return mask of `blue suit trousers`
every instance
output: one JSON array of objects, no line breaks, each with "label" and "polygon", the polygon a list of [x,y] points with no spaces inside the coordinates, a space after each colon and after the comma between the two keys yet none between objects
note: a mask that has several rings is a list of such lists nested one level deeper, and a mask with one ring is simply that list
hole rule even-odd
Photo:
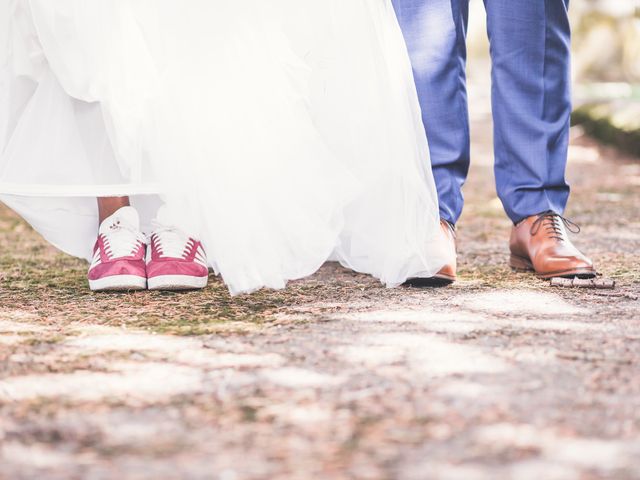
[{"label": "blue suit trousers", "polygon": [[[484,0],[487,17],[492,63],[492,107],[494,126],[495,175],[497,192],[509,217],[515,223],[531,215],[548,210],[563,214],[571,190],[565,179],[571,108],[569,0]],[[432,166],[438,190],[442,218],[455,224],[460,216],[463,208],[462,188],[468,173],[470,161],[470,140],[466,85],[466,34],[468,22],[469,0],[393,0],[411,59],[425,126],[430,145]]]}]

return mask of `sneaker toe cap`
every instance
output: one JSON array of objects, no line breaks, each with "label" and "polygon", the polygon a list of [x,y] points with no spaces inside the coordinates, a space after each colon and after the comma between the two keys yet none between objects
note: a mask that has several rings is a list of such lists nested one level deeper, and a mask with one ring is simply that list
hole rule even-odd
[{"label": "sneaker toe cap", "polygon": [[207,277],[209,272],[207,268],[199,264],[192,261],[175,260],[163,261],[152,261],[147,264],[147,276],[150,278],[158,276],[171,275],[180,275],[196,277]]},{"label": "sneaker toe cap", "polygon": [[91,280],[95,280],[106,277],[122,275],[146,277],[146,273],[145,269],[144,262],[140,260],[133,260],[123,259],[97,265],[89,271],[88,278]]}]

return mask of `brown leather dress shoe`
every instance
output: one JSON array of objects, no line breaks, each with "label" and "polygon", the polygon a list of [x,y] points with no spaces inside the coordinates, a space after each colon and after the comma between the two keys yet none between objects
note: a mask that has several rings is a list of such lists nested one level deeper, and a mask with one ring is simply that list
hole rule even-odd
[{"label": "brown leather dress shoe", "polygon": [[597,274],[592,262],[573,245],[568,237],[567,228],[573,233],[579,233],[580,229],[577,225],[552,211],[548,211],[527,218],[513,227],[510,242],[510,266],[514,269],[520,271],[535,271],[538,277],[545,279],[556,277],[569,277],[592,278]]},{"label": "brown leather dress shoe", "polygon": [[419,287],[437,287],[450,285],[455,282],[457,278],[456,274],[457,268],[456,255],[457,257],[456,236],[455,226],[444,220],[440,220],[440,225],[447,244],[446,248],[450,249],[450,256],[453,260],[450,264],[446,265],[437,273],[433,277],[427,278],[411,278],[407,280],[406,284],[410,286]]}]

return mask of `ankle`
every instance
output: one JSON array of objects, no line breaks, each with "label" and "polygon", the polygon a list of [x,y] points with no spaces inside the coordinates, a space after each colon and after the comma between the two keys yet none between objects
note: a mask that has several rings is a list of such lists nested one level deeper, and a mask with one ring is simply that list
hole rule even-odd
[{"label": "ankle", "polygon": [[100,225],[105,220],[110,217],[122,208],[130,206],[130,202],[129,197],[107,197],[98,199],[99,221]]}]

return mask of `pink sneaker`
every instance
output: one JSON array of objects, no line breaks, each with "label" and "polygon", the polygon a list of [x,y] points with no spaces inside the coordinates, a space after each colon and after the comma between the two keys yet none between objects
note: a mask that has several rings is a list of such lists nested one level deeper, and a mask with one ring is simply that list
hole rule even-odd
[{"label": "pink sneaker", "polygon": [[147,281],[149,290],[180,290],[201,289],[207,286],[209,271],[206,256],[201,243],[185,234],[178,229],[167,227],[158,227],[151,236],[150,243],[146,258]]},{"label": "pink sneaker", "polygon": [[139,230],[139,217],[137,211],[131,207],[124,207],[102,222],[94,249],[94,256],[88,274],[89,286],[92,291],[117,291],[140,290],[146,289],[147,285],[145,263],[146,238]]}]

